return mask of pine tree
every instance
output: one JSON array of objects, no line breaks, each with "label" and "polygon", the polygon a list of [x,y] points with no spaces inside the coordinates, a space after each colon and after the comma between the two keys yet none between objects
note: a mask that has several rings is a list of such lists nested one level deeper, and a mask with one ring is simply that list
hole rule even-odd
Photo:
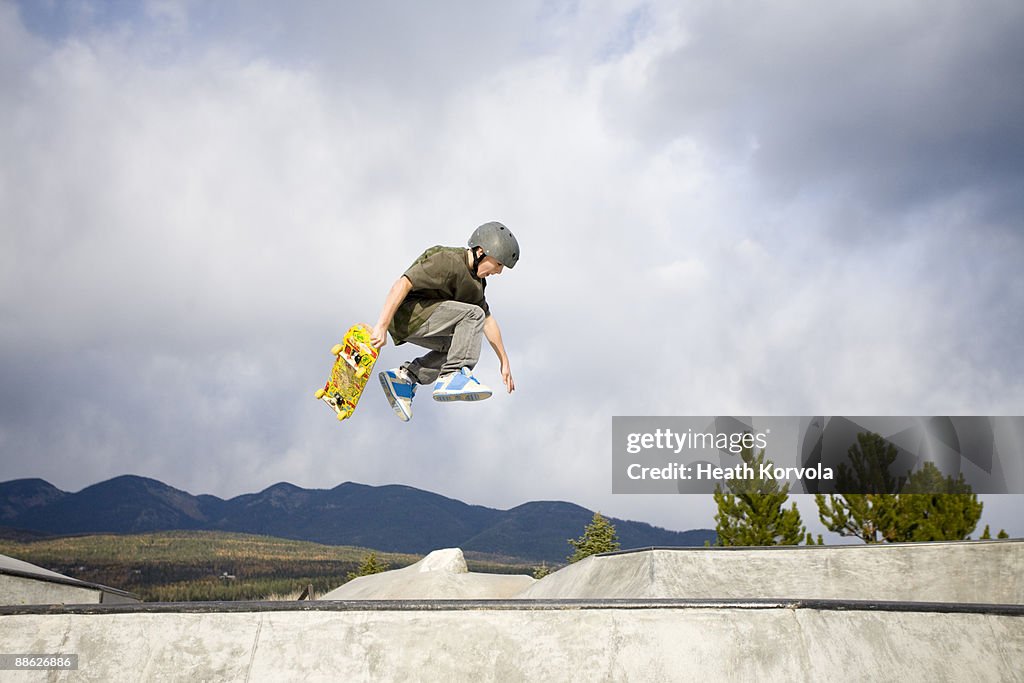
[{"label": "pine tree", "polygon": [[815,495],[821,521],[830,530],[844,536],[855,536],[867,543],[892,542],[910,542],[966,539],[974,531],[981,514],[982,506],[961,474],[958,478],[944,476],[933,463],[927,463],[919,470],[908,474],[907,478],[893,478],[888,470],[897,456],[897,449],[877,434],[862,433],[848,451],[852,470],[844,464],[839,467],[836,486],[841,490],[860,490],[861,494]]},{"label": "pine tree", "polygon": [[[982,534],[978,540],[991,540],[992,538],[990,527],[990,525],[986,525]],[[1009,539],[1009,534],[1004,530],[1006,529],[1001,529],[995,538],[1000,539]]]},{"label": "pine tree", "polygon": [[[798,545],[804,538],[806,531],[802,524],[799,512],[795,503],[787,510],[783,508],[788,499],[789,484],[781,485],[774,479],[746,479],[736,478],[727,481],[728,494],[717,487],[713,496],[719,508],[716,517],[717,544],[721,546],[749,546]],[[763,448],[756,457],[751,448],[744,448],[739,455],[746,465],[758,474],[765,461],[765,452]]]},{"label": "pine tree", "polygon": [[820,519],[827,529],[842,536],[853,536],[859,538],[866,543],[877,543],[893,540],[897,517],[897,498],[895,494],[843,494],[826,496],[815,494]]},{"label": "pine tree", "polygon": [[850,493],[826,496],[815,494],[821,522],[831,531],[843,536],[855,536],[867,543],[879,543],[893,536],[896,523],[896,494],[900,489],[905,480],[893,478],[888,470],[898,455],[898,450],[879,435],[868,432],[857,434],[858,442],[848,449],[849,465],[842,463],[837,469],[836,488],[841,491],[864,491],[858,495]]},{"label": "pine tree", "polygon": [[898,497],[898,513],[894,541],[906,542],[952,540],[966,540],[976,527],[981,515],[983,506],[971,492],[971,488],[965,481],[961,472],[956,480],[951,476],[945,477],[933,463],[928,462],[919,470],[910,475],[907,485]]},{"label": "pine tree", "polygon": [[809,531],[806,535],[805,545],[811,546],[816,545],[822,546],[825,545],[822,535],[819,533],[816,540]]},{"label": "pine tree", "polygon": [[595,512],[591,523],[585,527],[583,535],[577,539],[569,539],[568,542],[575,550],[574,554],[568,558],[569,563],[574,563],[596,553],[608,552],[618,550],[620,546],[614,526],[598,512]]},{"label": "pine tree", "polygon": [[898,456],[898,449],[878,434],[870,432],[864,432],[857,435],[857,442],[848,449],[849,463],[841,463],[837,469],[836,485],[839,490],[858,490],[868,494],[897,493],[905,482],[905,478],[894,478],[889,470]]},{"label": "pine tree", "polygon": [[354,572],[349,572],[346,577],[346,582],[356,578],[382,572],[387,571],[390,565],[386,562],[379,560],[373,551],[364,556],[363,560],[359,568]]}]

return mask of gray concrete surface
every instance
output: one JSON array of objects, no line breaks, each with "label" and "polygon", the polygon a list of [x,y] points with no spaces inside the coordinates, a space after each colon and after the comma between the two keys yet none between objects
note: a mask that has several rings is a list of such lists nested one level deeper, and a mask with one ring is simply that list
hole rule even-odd
[{"label": "gray concrete surface", "polygon": [[138,597],[130,593],[97,584],[81,581],[6,555],[0,555],[0,605],[61,604],[75,604],[139,602]]},{"label": "gray concrete surface", "polygon": [[434,551],[415,564],[399,569],[357,578],[322,596],[322,600],[467,599],[500,599],[515,596],[537,581],[530,576],[469,572],[461,549],[453,548]]},{"label": "gray concrete surface", "polygon": [[0,574],[0,604],[5,605],[54,604],[85,604],[101,602],[101,591],[90,588],[44,581],[27,577],[4,574]]},{"label": "gray concrete surface", "polygon": [[[1024,681],[1024,618],[1022,541],[865,547],[764,549],[656,549],[591,557],[532,584],[515,599],[453,600],[328,600],[315,602],[221,603],[0,607],[0,653],[79,654],[81,667],[75,672],[5,672],[4,680],[93,681],[536,681],[818,681],[834,679],[869,681]],[[461,553],[446,551],[424,561],[416,571],[397,570],[392,576],[466,576]],[[378,593],[393,596],[415,580],[377,579]],[[825,594],[858,600],[813,599]]]},{"label": "gray concrete surface", "polygon": [[[81,662],[77,672],[54,672],[46,681],[501,681],[756,681],[891,680],[914,681],[1015,681],[1024,673],[1024,608],[1014,613],[903,611],[882,606],[715,603],[540,604],[521,601],[491,601],[491,605],[442,603],[389,606],[370,602],[336,603],[323,611],[255,611],[199,613],[92,613],[19,614],[0,616],[0,651],[78,654]],[[4,680],[44,680],[40,673],[17,674]]]},{"label": "gray concrete surface", "polygon": [[902,544],[744,548],[677,548],[627,552],[592,556],[549,575],[518,595],[522,598],[701,598],[724,599],[764,598],[874,600],[1009,604],[1024,604],[1024,540]]}]

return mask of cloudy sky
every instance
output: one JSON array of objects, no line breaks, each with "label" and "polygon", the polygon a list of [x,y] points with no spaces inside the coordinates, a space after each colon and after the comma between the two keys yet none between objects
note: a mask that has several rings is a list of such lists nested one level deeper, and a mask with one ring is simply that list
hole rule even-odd
[{"label": "cloudy sky", "polygon": [[[283,481],[326,489],[345,481],[405,484],[504,509],[532,500],[559,499],[675,529],[714,526],[712,501],[694,496],[612,496],[610,467],[612,415],[1019,415],[1024,405],[1024,268],[1024,46],[1024,3],[1008,1],[792,2],[560,1],[401,3],[152,0],[0,2],[0,480],[39,476],[69,492],[123,473],[153,477],[190,492],[232,497]],[[476,224],[503,220],[520,238],[522,261],[490,283],[489,303],[503,331],[519,391],[478,404],[437,405],[421,394],[412,423],[399,424],[376,386],[370,386],[355,418],[341,425],[313,396],[330,366],[329,349],[353,321],[375,321],[390,284],[427,245],[462,245]],[[1024,536],[1024,496],[987,497],[983,522]],[[486,345],[478,376],[500,386],[497,362]],[[387,346],[380,367],[398,366],[415,349]],[[819,530],[812,501],[800,500],[806,523]]]}]

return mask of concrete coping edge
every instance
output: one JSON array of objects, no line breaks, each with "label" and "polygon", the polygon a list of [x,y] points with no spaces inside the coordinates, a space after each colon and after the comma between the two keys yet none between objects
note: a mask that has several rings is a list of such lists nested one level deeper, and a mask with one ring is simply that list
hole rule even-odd
[{"label": "concrete coping edge", "polygon": [[672,609],[677,610],[786,610],[912,612],[956,614],[977,614],[1024,617],[1024,605],[1005,604],[918,602],[808,599],[751,599],[731,600],[709,599],[533,599],[455,600],[376,600],[189,602],[118,604],[0,606],[0,616],[39,615],[207,614],[218,613],[421,611],[531,611]]},{"label": "concrete coping edge", "polygon": [[692,552],[699,551],[732,552],[745,551],[807,551],[863,549],[869,548],[873,549],[892,548],[958,546],[956,545],[971,546],[998,544],[1024,544],[1024,539],[1012,538],[1014,539],[998,539],[893,543],[856,543],[837,545],[787,545],[765,546],[647,546],[600,553],[596,553],[590,557],[604,557],[654,551]]},{"label": "concrete coping edge", "polygon": [[140,600],[139,596],[127,591],[77,579],[72,577],[58,576],[6,568],[0,568],[0,574],[50,583],[95,590],[110,594]]}]

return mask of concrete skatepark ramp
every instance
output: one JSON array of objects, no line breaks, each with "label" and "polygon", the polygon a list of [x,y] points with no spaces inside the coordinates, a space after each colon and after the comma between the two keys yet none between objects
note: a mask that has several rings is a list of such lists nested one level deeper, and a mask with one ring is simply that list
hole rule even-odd
[{"label": "concrete skatepark ramp", "polygon": [[[892,546],[893,557],[828,548],[778,550],[651,550],[595,556],[530,585],[515,599],[455,600],[350,599],[295,602],[16,606],[0,608],[0,652],[79,654],[79,670],[49,673],[47,680],[136,681],[140,680],[353,681],[365,680],[524,681],[557,679],[587,681],[721,680],[818,681],[841,676],[858,680],[952,681],[1024,681],[1024,604],[993,602],[1001,596],[1019,595],[1021,541]],[[868,597],[842,600],[770,595],[775,589],[806,590],[841,565],[834,581],[857,583],[863,596],[904,582],[913,591],[916,581],[898,572],[926,559],[916,572],[934,571],[955,584],[1005,582],[1013,585],[975,593],[985,601],[894,601]],[[622,584],[619,593],[680,590],[683,572],[713,574],[722,562],[719,588],[707,577],[689,583],[710,592],[734,582],[766,588],[759,598],[627,597],[529,597],[534,591],[600,593]],[[805,583],[772,583],[771,574],[806,573]],[[737,558],[762,576],[744,578],[735,565]],[[954,586],[944,596],[967,595],[966,588]],[[944,551],[926,556],[917,550],[923,547]],[[22,680],[41,680],[40,672],[30,672]],[[965,563],[956,570],[940,566]]]},{"label": "concrete skatepark ramp", "polygon": [[110,604],[139,602],[139,598],[128,592],[72,578],[5,555],[0,555],[0,605],[59,604],[82,604],[99,603]]},{"label": "concrete skatepark ramp", "polygon": [[322,596],[322,600],[473,599],[501,599],[516,596],[536,582],[532,577],[523,575],[493,574],[469,572],[461,549],[454,548],[435,551],[412,565],[399,569],[357,578]]},{"label": "concrete skatepark ramp", "polygon": [[1010,604],[1024,604],[1024,541],[968,541],[935,543],[747,548],[658,548],[594,555],[544,578],[518,596],[524,598],[658,598],[735,599],[778,598]]}]

